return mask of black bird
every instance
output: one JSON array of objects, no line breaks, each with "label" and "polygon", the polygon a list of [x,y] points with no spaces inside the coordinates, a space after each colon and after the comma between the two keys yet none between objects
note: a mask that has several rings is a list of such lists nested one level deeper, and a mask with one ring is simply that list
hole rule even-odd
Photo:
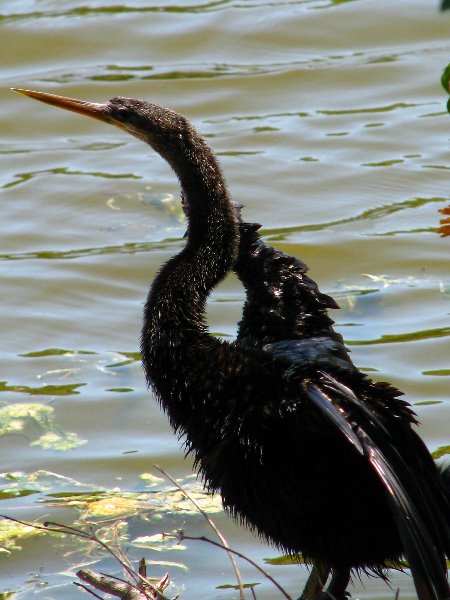
[{"label": "black bird", "polygon": [[[300,553],[315,566],[302,598],[331,597],[344,600],[352,571],[368,571],[386,578],[386,568],[398,566],[402,557],[407,557],[420,600],[444,600],[450,597],[445,560],[450,554],[450,469],[438,470],[425,446],[412,427],[417,421],[409,405],[399,398],[400,392],[387,384],[372,382],[354,366],[326,311],[337,306],[307,275],[305,264],[268,246],[257,233],[258,225],[242,222],[239,207],[232,202],[216,157],[200,135],[185,117],[158,105],[134,99],[115,98],[102,105],[26,90],[15,90],[33,98],[116,125],[147,143],[171,165],[180,182],[188,226],[185,248],[163,266],[152,284],[145,307],[141,344],[145,374],[176,431],[182,436],[210,491],[221,491],[224,506],[233,516],[282,549],[294,555]],[[247,298],[236,342],[228,343],[209,335],[206,323],[206,303],[211,290],[234,268],[246,288]],[[331,569],[333,574],[326,592],[321,592]]]}]

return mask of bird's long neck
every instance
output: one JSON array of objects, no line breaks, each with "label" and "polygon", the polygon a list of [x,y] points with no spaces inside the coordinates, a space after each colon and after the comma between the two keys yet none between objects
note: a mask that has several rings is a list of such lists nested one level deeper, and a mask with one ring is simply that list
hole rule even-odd
[{"label": "bird's long neck", "polygon": [[142,339],[142,350],[153,353],[164,347],[174,347],[189,343],[206,333],[205,315],[206,299],[213,288],[230,269],[237,251],[238,233],[236,218],[220,167],[214,155],[202,138],[194,130],[184,144],[182,152],[176,155],[165,152],[161,152],[177,174],[181,185],[185,210],[188,216],[187,242],[185,248],[162,267],[150,290],[144,313],[144,327]]}]

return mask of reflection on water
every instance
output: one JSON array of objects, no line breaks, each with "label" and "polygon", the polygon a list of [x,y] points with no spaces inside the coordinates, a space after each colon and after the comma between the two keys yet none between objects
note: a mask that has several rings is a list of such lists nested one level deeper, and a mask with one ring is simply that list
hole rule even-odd
[{"label": "reflection on water", "polygon": [[[158,463],[183,481],[192,467],[144,383],[138,352],[142,307],[149,283],[162,263],[182,247],[185,228],[175,178],[161,159],[117,130],[30,102],[7,91],[8,87],[37,88],[64,95],[100,101],[118,95],[147,98],[185,113],[204,133],[219,156],[234,198],[245,205],[245,217],[262,223],[264,236],[280,249],[304,259],[323,291],[336,296],[342,308],[333,315],[359,367],[402,388],[418,412],[422,433],[436,456],[448,457],[450,290],[447,239],[436,234],[448,204],[448,116],[439,77],[450,56],[449,16],[423,0],[385,5],[339,0],[233,0],[167,3],[90,1],[87,7],[74,0],[3,0],[0,10],[1,43],[4,48],[0,185],[3,191],[0,260],[2,283],[2,361],[0,427],[4,474],[0,477],[1,512],[25,521],[58,521],[69,525],[94,523],[107,541],[117,531],[134,559],[145,555],[156,578],[168,569],[174,581],[173,595],[236,599],[235,581],[224,554],[198,542],[161,544],[158,534],[182,528],[191,536],[212,535],[202,517],[173,504],[161,515],[161,492],[169,485],[152,479],[152,464]],[[123,575],[112,559],[68,536],[53,537],[0,522],[2,544],[0,592],[20,592],[20,597],[79,599],[81,592],[71,585],[76,569],[89,563],[96,569]],[[235,276],[230,276],[211,297],[208,320],[215,335],[234,336],[244,294]],[[232,546],[261,563],[279,554],[217,512],[215,519]],[[267,569],[295,597],[308,574],[304,568],[270,560]],[[355,581],[354,597],[393,598],[394,592],[379,580]],[[260,599],[275,597],[271,584],[245,563],[241,573]],[[402,598],[414,598],[414,589],[407,575],[393,574],[393,588],[400,586]]]}]

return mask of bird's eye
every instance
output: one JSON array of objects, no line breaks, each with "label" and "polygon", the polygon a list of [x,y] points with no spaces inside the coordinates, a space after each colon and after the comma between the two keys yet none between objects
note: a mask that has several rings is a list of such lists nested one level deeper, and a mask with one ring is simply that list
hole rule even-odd
[{"label": "bird's eye", "polygon": [[123,118],[130,114],[128,107],[123,106],[119,106],[115,108],[116,113],[121,117]]},{"label": "bird's eye", "polygon": [[126,119],[130,114],[130,107],[126,103],[123,98],[119,97],[110,100],[110,106],[112,114],[118,118],[122,120]]}]

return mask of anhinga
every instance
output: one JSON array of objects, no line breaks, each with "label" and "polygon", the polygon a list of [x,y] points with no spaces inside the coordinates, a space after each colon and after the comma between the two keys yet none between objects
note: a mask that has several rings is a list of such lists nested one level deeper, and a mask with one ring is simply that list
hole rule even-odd
[{"label": "anhinga", "polygon": [[[442,600],[450,598],[445,559],[450,553],[450,468],[438,470],[425,446],[411,426],[417,422],[409,404],[399,398],[401,393],[387,384],[372,382],[352,364],[341,338],[334,330],[326,309],[337,307],[332,298],[320,293],[316,285],[306,274],[305,264],[266,245],[257,233],[258,225],[241,222],[240,207],[232,202],[217,159],[205,141],[186,118],[168,109],[140,100],[118,97],[102,105],[34,91],[15,90],[32,98],[113,124],[145,141],[169,163],[180,180],[183,207],[189,220],[185,248],[164,265],[152,284],[145,307],[141,346],[145,375],[175,429],[183,438],[209,490],[221,492],[225,510],[292,556],[300,553],[315,566],[302,598],[329,597],[344,599],[352,570],[370,571],[386,578],[385,570],[407,557],[420,600]],[[210,335],[206,323],[206,303],[211,290],[234,268],[246,289],[247,297],[236,341],[229,344]],[[321,591],[331,569],[333,574],[326,592]]]}]

